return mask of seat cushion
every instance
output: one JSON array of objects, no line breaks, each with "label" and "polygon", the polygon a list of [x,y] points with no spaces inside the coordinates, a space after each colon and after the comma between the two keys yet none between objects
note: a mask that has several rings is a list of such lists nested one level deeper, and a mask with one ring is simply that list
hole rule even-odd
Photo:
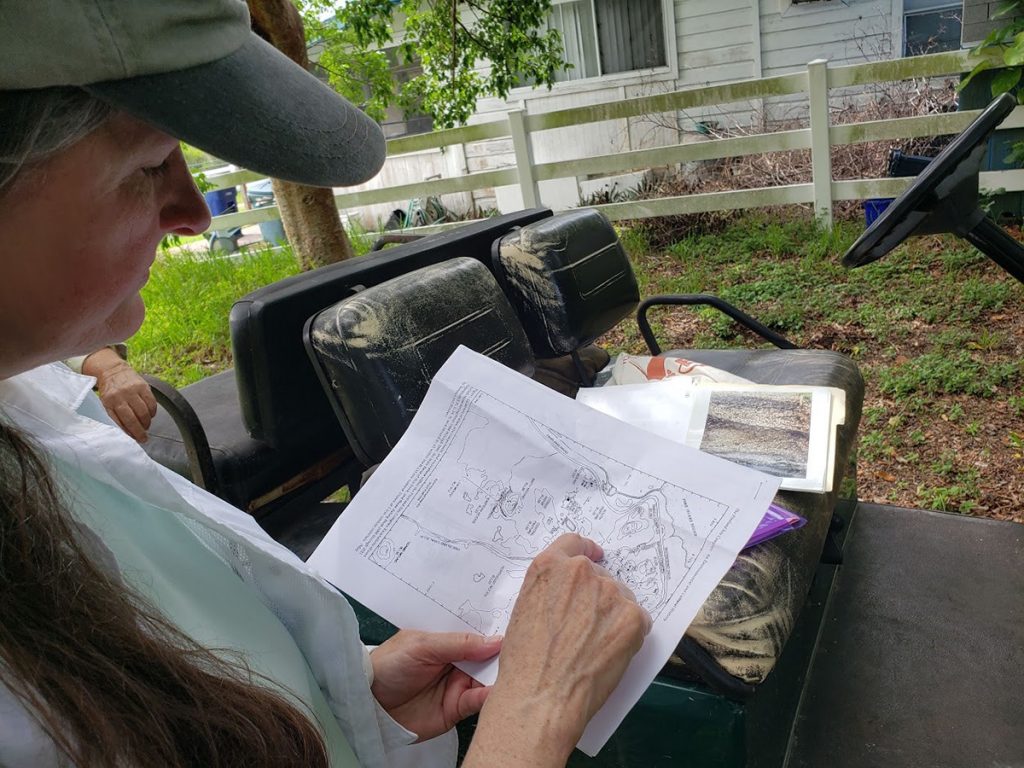
[{"label": "seat cushion", "polygon": [[402,436],[422,402],[433,377],[458,346],[463,345],[527,375],[533,374],[533,357],[521,326],[487,267],[473,258],[456,258],[420,269],[366,289],[313,316],[307,327],[307,348],[355,454],[368,466],[381,462]]},{"label": "seat cushion", "polygon": [[781,491],[775,501],[808,519],[805,526],[742,552],[732,568],[706,601],[686,633],[708,651],[725,671],[748,683],[760,683],[771,672],[795,623],[808,592],[821,555],[845,471],[853,455],[864,395],[864,382],[854,361],[839,353],[822,350],[676,350],[665,354],[707,364],[761,384],[793,384],[838,387],[846,392],[846,422],[838,427],[833,490],[826,494]]},{"label": "seat cushion", "polygon": [[579,209],[558,214],[511,231],[495,243],[493,259],[495,275],[520,318],[537,358],[559,357],[590,344],[635,309],[639,301],[639,290],[630,262],[612,225],[600,212],[592,209]]},{"label": "seat cushion", "polygon": [[[282,486],[346,445],[341,428],[332,421],[316,432],[318,439],[301,441],[278,450],[268,443],[251,437],[243,422],[233,371],[229,371],[206,378],[179,391],[193,408],[207,435],[219,485],[218,495],[241,509],[249,509],[253,501]],[[154,460],[191,480],[189,464],[181,434],[170,416],[163,408],[159,408],[149,431],[149,440],[142,446]]]}]

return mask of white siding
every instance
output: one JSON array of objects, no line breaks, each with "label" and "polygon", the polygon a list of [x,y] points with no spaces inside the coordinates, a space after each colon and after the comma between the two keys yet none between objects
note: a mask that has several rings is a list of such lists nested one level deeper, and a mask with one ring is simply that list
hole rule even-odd
[{"label": "white siding", "polygon": [[892,0],[865,0],[821,1],[790,5],[780,12],[779,3],[786,0],[761,0],[761,46],[764,59],[764,76],[782,74],[803,67],[811,59],[824,58],[835,64],[849,64],[891,57]]},{"label": "white siding", "polygon": [[[891,58],[893,53],[892,36],[893,25],[892,10],[894,3],[902,7],[900,0],[822,0],[794,5],[785,0],[760,0],[761,43],[763,76],[767,77],[802,70],[810,60],[824,58],[834,65],[852,64]],[[806,114],[806,100],[803,96],[772,99],[766,106],[770,117],[785,120],[799,118]]]},{"label": "white siding", "polygon": [[755,36],[754,0],[677,0],[675,4],[676,31],[679,62],[679,74],[678,87],[706,85],[761,76],[757,66],[758,57]]}]

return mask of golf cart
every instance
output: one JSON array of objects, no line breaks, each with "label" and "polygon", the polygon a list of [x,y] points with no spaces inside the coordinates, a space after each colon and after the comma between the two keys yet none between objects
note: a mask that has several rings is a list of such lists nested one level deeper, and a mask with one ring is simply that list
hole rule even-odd
[{"label": "golf cart", "polygon": [[[738,309],[708,295],[640,298],[628,258],[612,227],[594,210],[559,213],[536,209],[475,223],[281,281],[242,298],[230,313],[235,369],[177,391],[153,381],[162,408],[150,431],[149,454],[254,515],[272,536],[306,557],[345,505],[320,501],[342,485],[357,494],[363,475],[386,456],[412,418],[432,375],[460,343],[569,393],[591,383],[606,357],[592,343],[634,311],[652,355],[681,355],[762,383],[800,383],[843,388],[848,412],[837,438],[834,490],[827,494],[782,493],[780,501],[809,520],[803,528],[745,551],[707,602],[666,666],[596,759],[574,753],[571,766],[788,766],[792,768],[874,766],[1024,766],[1024,527],[936,512],[859,503],[856,498],[856,437],[865,386],[854,362],[832,351],[800,349]],[[844,261],[853,267],[871,262],[911,235],[950,230],[969,239],[1012,275],[1024,282],[1024,250],[977,209],[979,162],[989,135],[1014,106],[1009,98],[998,100],[937,157],[851,248]],[[675,350],[663,354],[646,319],[651,306],[712,305],[775,347],[745,350]],[[395,628],[357,605],[365,641],[383,641]]]}]

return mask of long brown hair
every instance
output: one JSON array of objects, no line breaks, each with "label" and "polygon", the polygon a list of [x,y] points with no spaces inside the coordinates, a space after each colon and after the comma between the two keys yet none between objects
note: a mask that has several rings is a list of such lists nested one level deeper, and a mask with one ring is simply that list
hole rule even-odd
[{"label": "long brown hair", "polygon": [[[91,559],[84,533],[76,527],[56,487],[43,454],[0,416],[0,680],[30,711],[59,748],[79,768],[136,766],[327,766],[325,740],[311,717],[251,672],[240,655],[228,659],[196,644]],[[102,123],[95,105],[79,95],[54,92],[61,109],[42,92],[43,109],[27,109],[24,100],[15,105],[19,114],[36,116],[69,113],[79,132]],[[40,150],[0,146],[0,189],[13,178],[12,162],[42,157]],[[0,115],[11,102],[11,94],[0,93]]]}]

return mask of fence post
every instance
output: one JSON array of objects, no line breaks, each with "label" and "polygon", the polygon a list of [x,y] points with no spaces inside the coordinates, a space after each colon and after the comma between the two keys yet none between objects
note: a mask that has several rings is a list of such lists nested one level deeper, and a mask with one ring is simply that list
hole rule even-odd
[{"label": "fence post", "polygon": [[539,189],[533,171],[533,153],[529,135],[526,128],[524,110],[518,109],[508,112],[508,118],[524,208],[534,208],[540,205]]},{"label": "fence post", "polygon": [[812,164],[813,198],[815,217],[822,226],[831,229],[833,223],[832,214],[832,174],[829,131],[829,95],[827,59],[816,59],[807,65]]}]

